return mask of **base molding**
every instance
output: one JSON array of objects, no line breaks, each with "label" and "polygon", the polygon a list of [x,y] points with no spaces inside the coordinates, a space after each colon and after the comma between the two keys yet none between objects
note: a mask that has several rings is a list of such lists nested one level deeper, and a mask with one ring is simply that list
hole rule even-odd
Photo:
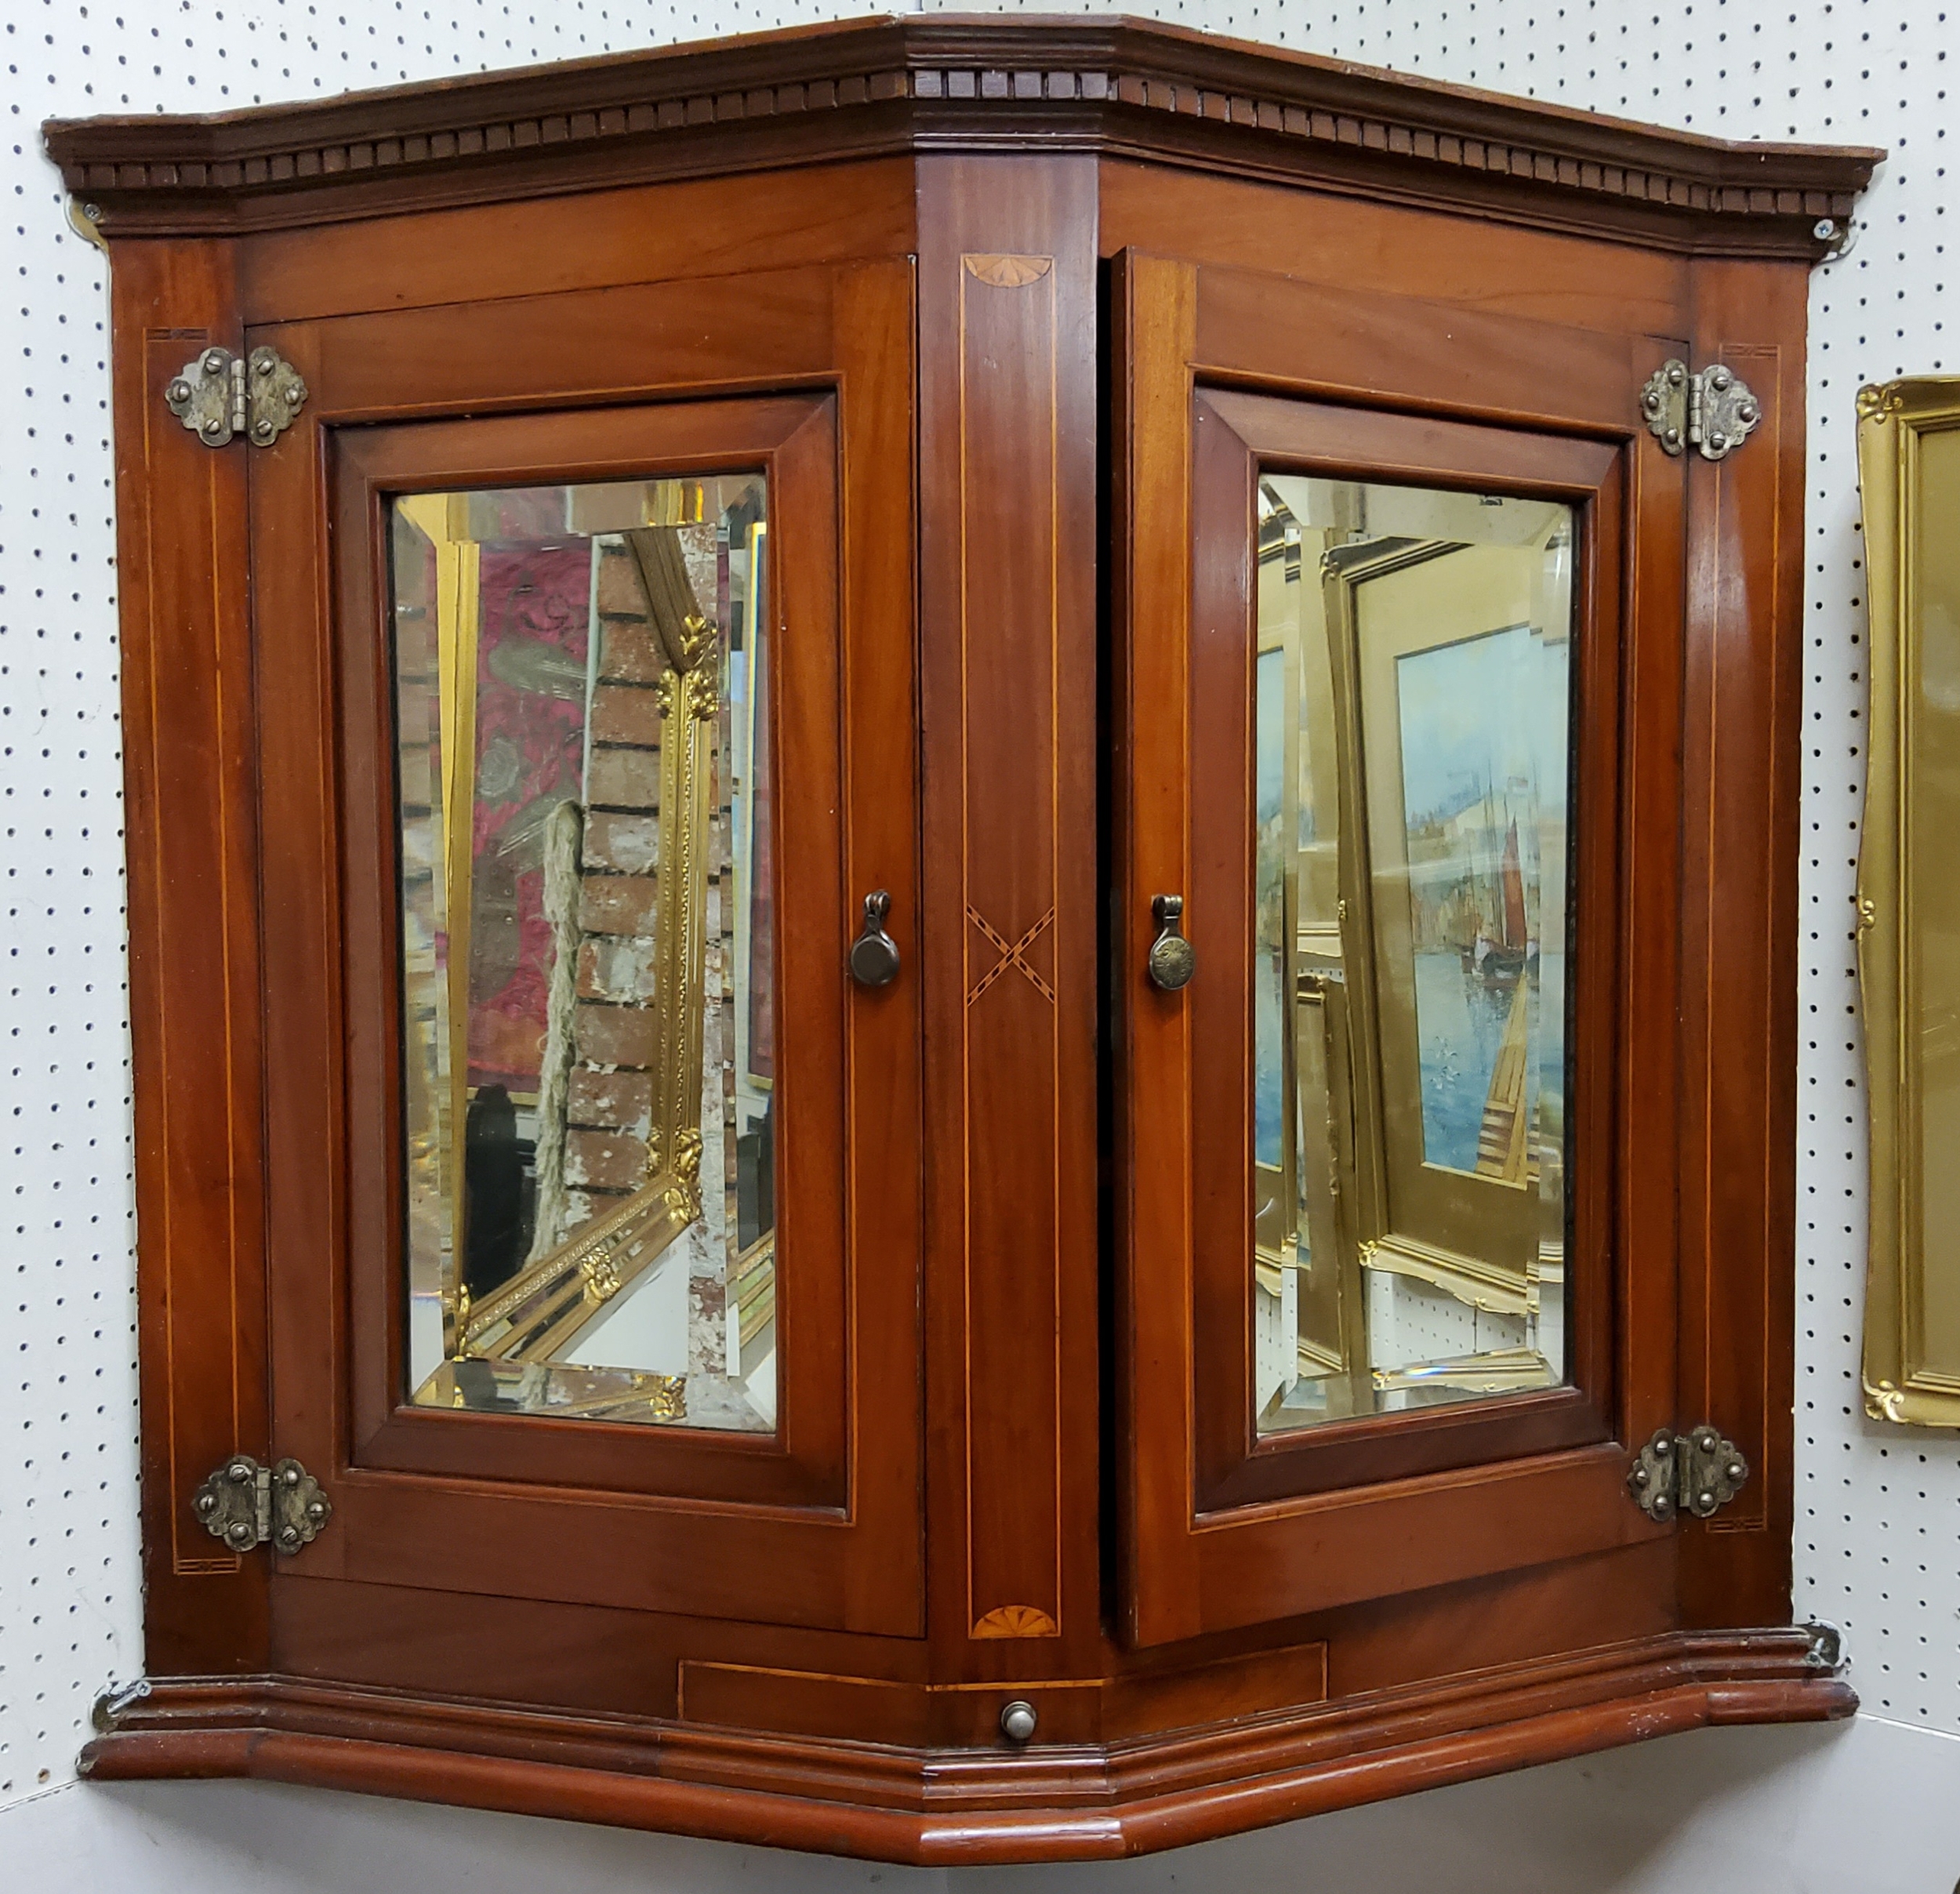
[{"label": "base molding", "polygon": [[1008,1863],[1137,1855],[1707,1725],[1830,1720],[1850,1716],[1857,1699],[1808,1630],[1683,1632],[1219,1724],[1091,1743],[935,1749],[740,1730],[651,1718],[577,1716],[281,1677],[153,1679],[143,1695],[121,1694],[82,1755],[80,1772],[91,1780],[247,1777],[917,1864]]}]

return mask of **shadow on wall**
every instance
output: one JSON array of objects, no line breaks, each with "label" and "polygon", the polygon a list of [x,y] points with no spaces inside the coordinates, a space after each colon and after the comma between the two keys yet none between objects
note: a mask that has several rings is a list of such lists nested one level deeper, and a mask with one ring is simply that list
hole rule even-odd
[{"label": "shadow on wall", "polygon": [[561,1894],[1253,1894],[1353,1889],[1359,1894],[1947,1894],[1960,1870],[1960,1740],[1867,1718],[1849,1725],[1702,1731],[1131,1861],[1010,1869],[909,1869],[263,1784],[200,1783],[78,1786],[9,1810],[3,1841],[11,1885],[43,1894],[506,1894],[538,1888]]}]

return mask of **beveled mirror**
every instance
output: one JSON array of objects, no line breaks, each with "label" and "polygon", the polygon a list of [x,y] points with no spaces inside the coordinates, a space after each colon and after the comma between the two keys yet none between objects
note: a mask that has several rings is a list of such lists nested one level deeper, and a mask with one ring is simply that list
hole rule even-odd
[{"label": "beveled mirror", "polygon": [[1565,997],[1573,510],[1556,502],[1266,473],[1258,485],[1254,874],[1255,1402],[1261,1433],[1564,1382]]},{"label": "beveled mirror", "polygon": [[396,707],[400,756],[409,1391],[416,1405],[767,1431],[775,1425],[771,952],[764,481],[758,474],[398,495],[391,506]]}]

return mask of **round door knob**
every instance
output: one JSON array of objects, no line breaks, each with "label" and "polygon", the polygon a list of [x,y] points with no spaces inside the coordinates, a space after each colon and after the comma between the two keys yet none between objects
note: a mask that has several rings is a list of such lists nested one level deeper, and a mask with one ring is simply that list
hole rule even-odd
[{"label": "round door knob", "polygon": [[1178,894],[1163,894],[1153,897],[1151,912],[1158,931],[1148,953],[1146,970],[1152,983],[1164,992],[1178,992],[1191,981],[1196,972],[1196,951],[1182,931],[1183,898]]},{"label": "round door knob", "polygon": [[1038,1719],[1033,1706],[1025,1700],[1014,1700],[1004,1706],[1000,1713],[1000,1726],[1003,1734],[1009,1741],[1018,1744],[1026,1743],[1035,1733]]},{"label": "round door knob", "polygon": [[891,905],[889,892],[878,889],[864,897],[862,931],[851,947],[848,963],[851,977],[860,985],[875,989],[888,984],[897,977],[900,964],[899,949],[883,927]]}]

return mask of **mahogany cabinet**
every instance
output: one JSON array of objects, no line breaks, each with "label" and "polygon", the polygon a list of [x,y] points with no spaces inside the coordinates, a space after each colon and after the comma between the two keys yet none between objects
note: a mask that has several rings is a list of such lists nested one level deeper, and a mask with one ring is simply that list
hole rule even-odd
[{"label": "mahogany cabinet", "polygon": [[220,116],[56,123],[46,139],[112,267],[139,1196],[147,1678],[103,1700],[84,1767],[96,1777],[250,1775],[908,1860],[1003,1861],[1133,1852],[1704,1723],[1842,1717],[1855,1706],[1830,1628],[1790,1624],[1796,900],[1806,274],[1843,237],[1876,152],[1721,143],[1121,20],[938,17],[865,22]]}]

